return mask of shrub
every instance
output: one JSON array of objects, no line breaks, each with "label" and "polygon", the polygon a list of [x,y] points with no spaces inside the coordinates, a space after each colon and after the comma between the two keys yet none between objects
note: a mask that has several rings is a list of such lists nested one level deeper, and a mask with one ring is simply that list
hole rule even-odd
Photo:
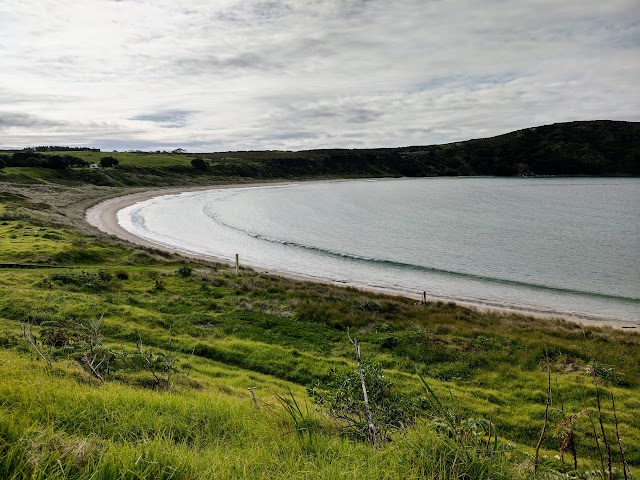
[{"label": "shrub", "polygon": [[610,382],[611,384],[620,386],[621,385],[626,385],[624,377],[624,373],[619,372],[612,367],[598,362],[593,359],[589,364],[586,369],[588,373],[594,376],[602,378]]},{"label": "shrub", "polygon": [[[361,440],[366,440],[368,436],[368,424],[361,383],[358,370],[339,374],[334,368],[329,375],[332,379],[324,384],[319,383],[309,392],[325,410],[329,417],[335,420],[343,434]],[[413,422],[417,409],[416,405],[408,398],[395,393],[392,383],[386,379],[381,367],[375,363],[364,361],[362,365],[368,395],[369,405],[379,434],[382,440],[388,440],[391,430],[403,429],[407,425]]]},{"label": "shrub", "polygon": [[161,279],[157,278],[155,278],[155,280],[154,287],[149,291],[152,292],[157,291],[161,291],[165,289],[165,286]]},{"label": "shrub", "polygon": [[113,280],[113,276],[110,272],[102,270],[100,271],[99,271],[97,275],[100,280],[105,283],[111,282],[112,278]]},{"label": "shrub", "polygon": [[116,272],[116,278],[119,280],[128,280],[129,278],[129,276],[127,272],[123,270],[119,270],[121,271]]},{"label": "shrub", "polygon": [[203,171],[207,169],[208,166],[206,161],[202,158],[201,157],[197,157],[191,160],[191,166],[195,169]]},{"label": "shrub", "polygon": [[56,233],[50,232],[48,232],[42,235],[43,240],[44,239],[48,239],[56,241],[60,241],[65,239],[60,235]]},{"label": "shrub", "polygon": [[109,156],[105,157],[100,158],[100,166],[104,168],[108,167],[112,167],[118,165],[120,161],[116,158]]},{"label": "shrub", "polygon": [[176,272],[180,277],[187,277],[191,276],[192,272],[193,271],[191,267],[184,265],[183,265],[179,267],[178,268]]},{"label": "shrub", "polygon": [[58,320],[45,321],[40,324],[41,326],[40,337],[43,345],[59,348],[66,347],[78,343],[78,325],[73,321],[69,319],[56,319]]},{"label": "shrub", "polygon": [[49,285],[52,283],[56,283],[59,285],[69,285],[92,291],[106,290],[111,287],[111,283],[113,279],[112,274],[106,271],[101,271],[97,273],[81,272],[73,272],[56,273],[51,275],[41,283],[44,285]]}]

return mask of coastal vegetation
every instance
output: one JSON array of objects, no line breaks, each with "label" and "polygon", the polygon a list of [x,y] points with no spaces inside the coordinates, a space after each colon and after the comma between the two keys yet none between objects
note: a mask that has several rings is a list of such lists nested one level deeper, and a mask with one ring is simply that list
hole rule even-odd
[{"label": "coastal vegetation", "polygon": [[[127,186],[215,183],[266,178],[216,173],[213,161],[205,156],[206,169],[191,165],[194,156],[182,153],[153,155],[109,153],[120,165],[90,171],[84,168],[7,167],[0,175],[0,464],[0,478],[128,478],[487,478],[634,478],[640,467],[640,334],[501,312],[482,312],[450,303],[422,302],[329,285],[305,282],[231,266],[190,260],[163,251],[136,246],[96,232],[83,222],[84,209],[101,199],[134,191]],[[97,163],[106,153],[71,151],[88,163]],[[262,169],[267,164],[241,158],[233,164]],[[369,397],[366,405],[361,395],[363,379]],[[353,341],[358,343],[361,361],[357,363]]]},{"label": "coastal vegetation", "polygon": [[[46,177],[58,182],[119,186],[160,186],[210,183],[225,178],[234,181],[252,179],[411,176],[458,176],[481,175],[516,176],[529,175],[640,175],[640,122],[590,121],[565,123],[530,128],[490,138],[440,145],[369,149],[340,149],[300,151],[223,152],[219,153],[190,154],[181,149],[167,152],[103,152],[92,150],[56,150],[52,147],[38,147],[25,151],[0,153],[0,162],[6,163],[6,175],[13,181],[27,181],[34,178],[29,169],[45,167],[58,170],[47,173]],[[86,164],[100,164],[104,157],[112,159],[100,171],[87,171]]]}]

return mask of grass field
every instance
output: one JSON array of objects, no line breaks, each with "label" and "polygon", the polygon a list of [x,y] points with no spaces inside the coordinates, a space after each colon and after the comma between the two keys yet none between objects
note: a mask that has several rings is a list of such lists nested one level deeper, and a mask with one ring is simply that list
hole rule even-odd
[{"label": "grass field", "polygon": [[[640,334],[584,327],[558,320],[543,320],[501,313],[483,313],[444,302],[421,305],[412,300],[265,275],[243,268],[238,276],[229,266],[188,261],[159,251],[131,246],[95,233],[82,224],[82,210],[97,199],[126,189],[61,185],[43,175],[40,183],[5,183],[0,194],[0,264],[10,268],[0,268],[0,478],[531,478],[537,444],[547,417],[538,474],[547,478],[609,478],[605,439],[610,447],[613,478],[623,478],[618,432],[632,473],[640,467]],[[346,427],[318,400],[337,379],[345,379],[357,369],[347,332],[359,340],[364,361],[380,369],[398,405],[408,405],[405,427],[387,429],[388,441],[376,449]],[[574,472],[569,448],[560,455],[560,443],[571,432],[577,449],[578,470]],[[65,268],[15,268],[15,264],[35,264]],[[249,388],[254,388],[258,407],[252,401]],[[598,410],[594,372],[601,404]],[[549,384],[552,402],[546,410]]]}]

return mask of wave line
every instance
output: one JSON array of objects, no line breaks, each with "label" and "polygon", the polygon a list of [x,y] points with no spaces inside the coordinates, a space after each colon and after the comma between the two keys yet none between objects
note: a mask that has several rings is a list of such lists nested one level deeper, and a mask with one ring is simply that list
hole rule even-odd
[{"label": "wave line", "polygon": [[603,293],[586,291],[540,284],[523,282],[518,280],[504,279],[457,271],[425,266],[385,259],[376,258],[341,252],[291,241],[278,239],[232,226],[223,222],[212,212],[205,207],[204,214],[219,225],[244,235],[270,243],[291,247],[349,261],[367,263],[373,263],[398,268],[477,280],[497,284],[539,290],[612,300],[629,302],[640,305],[640,298],[628,297]]}]

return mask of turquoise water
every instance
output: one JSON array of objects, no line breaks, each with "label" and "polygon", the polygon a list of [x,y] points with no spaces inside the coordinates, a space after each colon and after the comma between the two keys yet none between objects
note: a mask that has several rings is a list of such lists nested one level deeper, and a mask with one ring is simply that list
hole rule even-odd
[{"label": "turquoise water", "polygon": [[314,276],[358,285],[388,288],[404,292],[426,293],[440,298],[543,312],[569,314],[587,318],[628,320],[640,324],[640,179],[582,178],[433,178],[304,183],[254,188],[234,188],[161,197],[135,205],[118,213],[121,225],[139,236],[177,249],[231,259],[238,253],[243,263],[275,270]]}]

